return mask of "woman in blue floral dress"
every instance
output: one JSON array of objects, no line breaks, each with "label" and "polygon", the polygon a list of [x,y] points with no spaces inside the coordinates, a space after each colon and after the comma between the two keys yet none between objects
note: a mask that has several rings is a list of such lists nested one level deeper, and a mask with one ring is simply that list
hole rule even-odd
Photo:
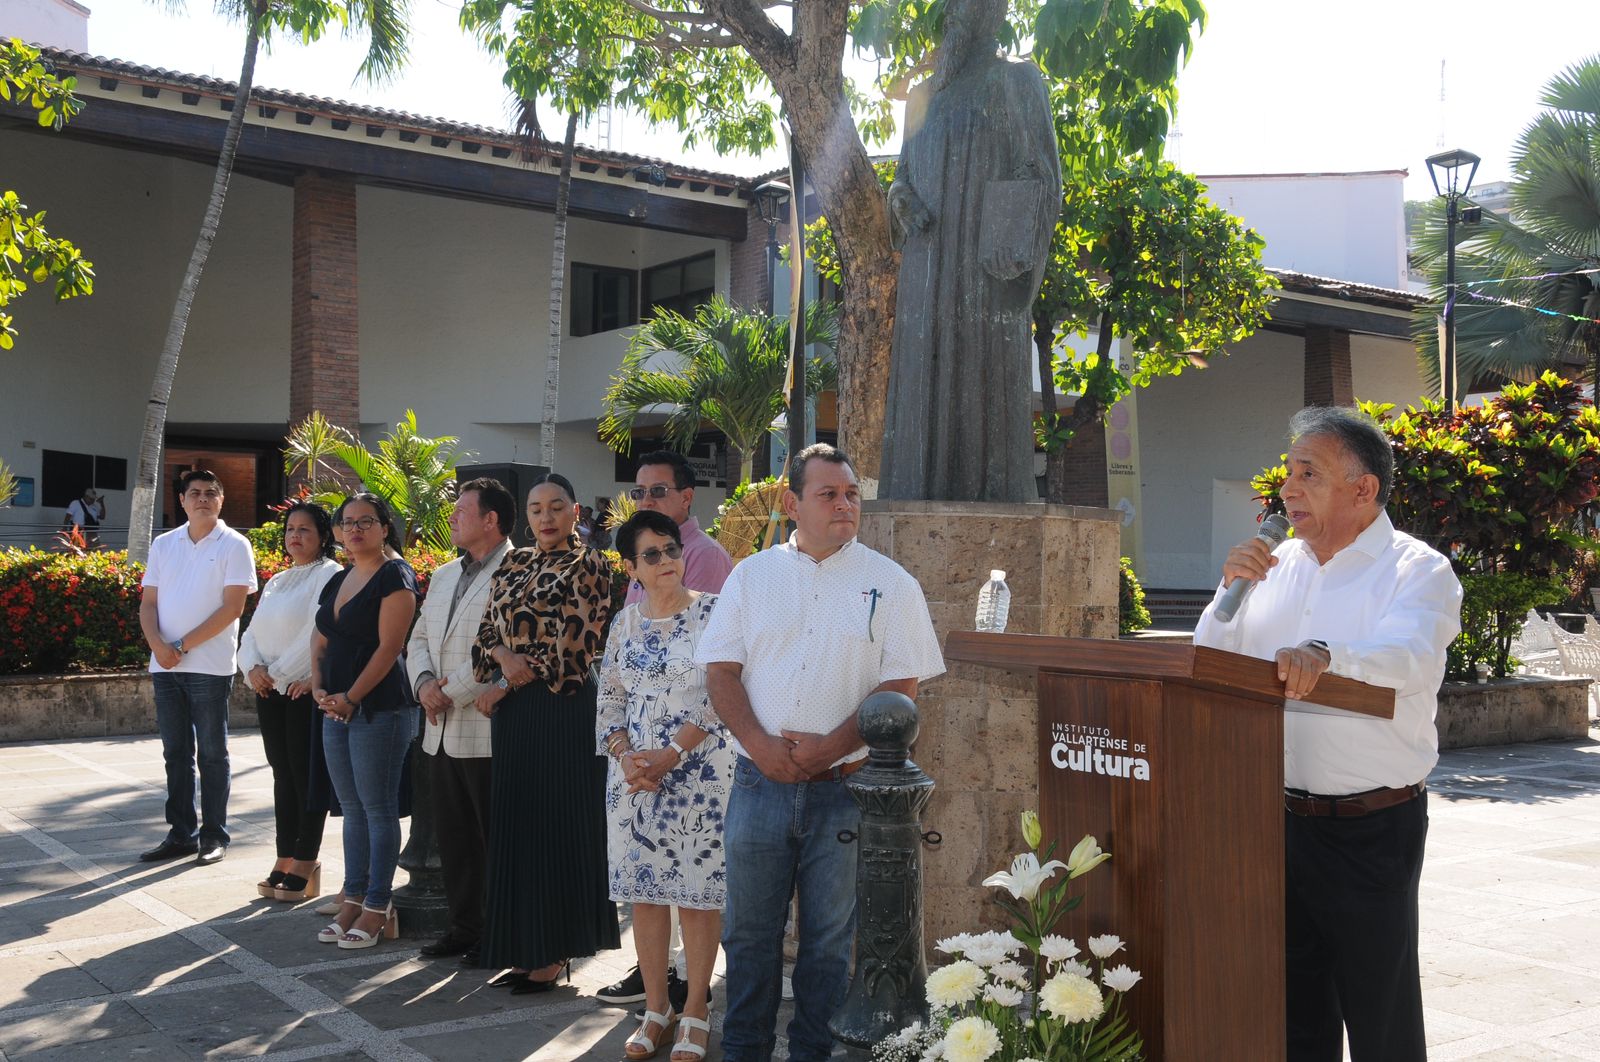
[{"label": "woman in blue floral dress", "polygon": [[[676,522],[657,511],[639,511],[617,530],[616,543],[631,576],[645,588],[645,599],[619,613],[609,635],[600,679],[597,728],[600,746],[611,758],[606,796],[611,899],[633,904],[633,932],[646,995],[644,1023],[626,1045],[628,1059],[653,1058],[676,1022],[680,1032],[670,1057],[677,1062],[694,1062],[704,1056],[709,1037],[709,983],[716,954],[726,890],[723,821],[734,758],[725,730],[711,709],[703,670],[693,663],[696,644],[717,598],[687,590],[682,583],[682,543]],[[671,907],[679,908],[689,991],[682,1016],[674,1014],[668,998],[667,962]]]}]

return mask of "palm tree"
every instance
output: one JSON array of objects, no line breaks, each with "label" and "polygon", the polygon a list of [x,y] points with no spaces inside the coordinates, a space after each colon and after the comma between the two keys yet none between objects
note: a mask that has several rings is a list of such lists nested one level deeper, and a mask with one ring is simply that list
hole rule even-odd
[{"label": "palm tree", "polygon": [[420,435],[415,413],[410,410],[380,441],[375,454],[342,428],[329,424],[320,412],[313,412],[286,436],[284,468],[286,476],[302,475],[314,499],[332,509],[349,494],[341,474],[328,463],[337,458],[360,480],[362,487],[383,498],[395,513],[406,548],[421,545],[440,550],[450,549],[448,520],[454,498],[455,467],[470,456],[459,450],[459,440],[451,435],[432,438]]},{"label": "palm tree", "polygon": [[[668,445],[687,452],[706,423],[721,431],[739,457],[741,483],[751,480],[755,449],[785,407],[784,389],[789,345],[789,319],[736,308],[718,295],[688,318],[667,310],[639,326],[603,400],[606,413],[600,424],[601,439],[620,453],[630,451],[634,424],[640,415],[663,406],[672,408],[663,427]],[[838,336],[838,310],[836,304],[812,304],[807,311],[805,341],[833,348]],[[837,368],[831,359],[815,358],[806,367],[808,394],[837,387]],[[680,363],[669,366],[662,363],[673,358]]]},{"label": "palm tree", "polygon": [[[1456,329],[1459,374],[1463,382],[1490,372],[1526,382],[1546,368],[1590,364],[1593,384],[1600,385],[1600,58],[1599,54],[1571,66],[1550,81],[1540,101],[1546,109],[1522,132],[1512,158],[1511,209],[1509,216],[1485,210],[1483,222],[1458,239]],[[1427,217],[1418,258],[1429,268],[1435,304],[1420,309],[1413,327],[1423,353],[1424,373],[1436,381],[1439,373],[1436,317],[1444,300],[1445,219],[1441,203],[1434,203]]]},{"label": "palm tree", "polygon": [[192,305],[219,226],[251,89],[259,44],[276,30],[288,33],[307,43],[318,40],[335,21],[348,33],[365,31],[369,47],[358,74],[377,82],[396,71],[406,56],[408,0],[214,0],[218,12],[245,25],[244,57],[206,208],[172,311],[148,401],[131,504],[128,549],[130,560],[145,561],[149,549],[168,405]]}]

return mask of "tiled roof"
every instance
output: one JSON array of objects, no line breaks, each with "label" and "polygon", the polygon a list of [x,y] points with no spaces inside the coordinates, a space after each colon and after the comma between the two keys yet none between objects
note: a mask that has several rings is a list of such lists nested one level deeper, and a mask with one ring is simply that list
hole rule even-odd
[{"label": "tiled roof", "polygon": [[1279,269],[1268,269],[1285,292],[1352,301],[1382,307],[1409,311],[1430,301],[1426,294]]},{"label": "tiled roof", "polygon": [[[523,140],[511,131],[255,85],[252,89],[251,102],[340,119],[519,149]],[[61,69],[80,76],[126,80],[231,99],[236,92],[238,83],[51,47],[41,47],[44,56]],[[577,161],[629,167],[659,167],[669,179],[702,182],[746,191],[758,182],[733,174],[688,167],[664,159],[577,145]]]}]

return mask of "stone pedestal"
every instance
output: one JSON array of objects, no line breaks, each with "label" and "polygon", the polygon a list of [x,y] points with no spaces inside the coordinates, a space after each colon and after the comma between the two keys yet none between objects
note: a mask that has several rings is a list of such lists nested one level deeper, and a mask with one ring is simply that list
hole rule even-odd
[{"label": "stone pedestal", "polygon": [[[1008,632],[1116,639],[1120,515],[1109,510],[1054,505],[887,501],[866,502],[859,540],[896,560],[921,583],[941,642],[950,630],[972,630],[978,595],[991,569],[1004,569],[1012,596]],[[1004,925],[1004,916],[980,882],[1025,848],[1020,833],[1019,812],[1037,806],[1037,708],[1034,679],[990,669],[954,664],[945,675],[924,686],[917,699],[922,731],[912,758],[938,784],[922,827],[942,833],[942,844],[925,855],[925,927],[928,946],[954,933]],[[1054,839],[1068,848],[1076,837]]]}]

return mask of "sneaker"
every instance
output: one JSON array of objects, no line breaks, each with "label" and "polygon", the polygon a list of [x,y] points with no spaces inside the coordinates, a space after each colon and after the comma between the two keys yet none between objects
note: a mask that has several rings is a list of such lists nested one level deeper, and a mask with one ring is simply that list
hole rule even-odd
[{"label": "sneaker", "polygon": [[636,965],[626,976],[616,983],[602,989],[596,993],[596,998],[603,1002],[617,1004],[625,1004],[644,1001],[646,997],[641,971]]},{"label": "sneaker", "polygon": [[[668,990],[669,1000],[674,1012],[681,1014],[687,1000],[688,988],[687,982],[680,977],[675,966],[670,966],[668,972]],[[644,1008],[640,1007],[633,1012],[633,1017],[643,1020]],[[640,1001],[644,998],[641,976],[639,983],[641,987]]]}]

